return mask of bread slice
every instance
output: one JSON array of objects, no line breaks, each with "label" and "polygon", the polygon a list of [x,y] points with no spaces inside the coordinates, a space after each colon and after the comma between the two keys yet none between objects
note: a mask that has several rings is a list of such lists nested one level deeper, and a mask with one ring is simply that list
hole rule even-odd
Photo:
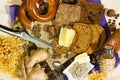
[{"label": "bread slice", "polygon": [[97,27],[100,34],[99,45],[98,43],[97,51],[101,49],[104,44],[106,40],[106,32],[104,28],[102,26],[98,25],[98,27]]},{"label": "bread slice", "polygon": [[87,23],[94,24],[99,24],[100,23],[103,10],[103,5],[101,4],[96,3],[92,2],[84,1],[85,2],[81,2],[77,4],[81,6],[81,13],[80,22],[82,23],[86,23],[89,24]]},{"label": "bread slice", "polygon": [[78,36],[77,41],[73,47],[71,49],[72,52],[77,53],[81,53],[85,51],[89,48],[90,44],[90,43],[92,40],[92,33],[91,26],[87,25],[89,24],[79,23],[75,23],[73,26],[73,27],[76,31]]},{"label": "bread slice", "polygon": [[[76,42],[76,41],[78,37],[77,33],[75,33],[74,40],[73,38],[72,42],[69,47],[66,47],[62,45],[63,46],[59,45],[59,39],[57,38],[53,39],[52,44],[56,47],[54,49],[55,53],[60,54],[64,54],[69,52]],[[69,29],[73,29],[74,30],[72,27],[73,26],[63,26],[66,27]],[[76,31],[75,30],[75,32],[76,32]],[[69,34],[69,36],[70,36],[70,35]]]},{"label": "bread slice", "polygon": [[90,25],[92,29],[92,40],[90,44],[90,46],[86,52],[89,54],[93,54],[97,49],[99,42],[100,37],[100,33],[98,29],[98,27],[101,27],[96,24],[94,25]]},{"label": "bread slice", "polygon": [[80,20],[81,7],[78,5],[74,5],[62,3],[60,3],[58,7],[58,9],[56,13],[54,24],[57,26],[69,25],[75,22],[79,22]]}]

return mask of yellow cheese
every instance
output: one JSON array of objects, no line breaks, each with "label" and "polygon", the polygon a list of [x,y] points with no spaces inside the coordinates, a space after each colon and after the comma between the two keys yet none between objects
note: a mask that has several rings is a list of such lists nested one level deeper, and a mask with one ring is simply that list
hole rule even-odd
[{"label": "yellow cheese", "polygon": [[68,27],[63,28],[62,26],[59,37],[59,44],[60,46],[69,47],[72,43],[75,36],[75,30],[71,29],[66,28]]},{"label": "yellow cheese", "polygon": [[88,56],[88,54],[87,53],[83,53],[78,55],[75,57],[75,59]]},{"label": "yellow cheese", "polygon": [[83,63],[90,62],[90,59],[88,55],[86,54],[88,53],[82,53],[84,54],[79,54],[79,55],[75,57],[74,61],[76,61],[80,63]]}]

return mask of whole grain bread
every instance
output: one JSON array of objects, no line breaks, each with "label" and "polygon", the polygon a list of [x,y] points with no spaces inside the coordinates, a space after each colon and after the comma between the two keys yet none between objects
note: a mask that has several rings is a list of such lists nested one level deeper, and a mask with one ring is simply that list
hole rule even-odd
[{"label": "whole grain bread", "polygon": [[72,52],[77,53],[81,53],[85,51],[89,48],[90,44],[90,43],[92,40],[92,33],[91,26],[87,25],[89,24],[79,23],[75,23],[73,26],[73,27],[76,31],[78,35],[78,36],[77,40],[75,44],[71,49]]},{"label": "whole grain bread", "polygon": [[[59,45],[58,41],[59,43],[59,38],[54,38],[52,42],[53,45],[55,46],[54,51],[55,53],[59,54],[63,54],[67,53],[71,50],[72,46],[74,46],[78,37],[77,33],[76,32],[73,40],[69,47],[66,47]],[[68,28],[71,29],[75,30],[71,27],[73,26],[63,26]]]},{"label": "whole grain bread", "polygon": [[78,5],[74,5],[62,3],[60,3],[57,10],[55,18],[54,23],[56,26],[68,25],[75,22],[79,22],[80,20],[81,7]]},{"label": "whole grain bread", "polygon": [[52,44],[55,46],[54,51],[55,53],[60,54],[64,54],[70,51],[71,47],[67,47],[61,46],[58,44],[58,40],[60,39],[56,38],[54,40],[53,38]]},{"label": "whole grain bread", "polygon": [[98,43],[97,51],[101,49],[104,44],[106,40],[106,32],[104,28],[99,25],[97,26],[99,27],[97,27],[100,34],[99,45]]},{"label": "whole grain bread", "polygon": [[90,44],[90,46],[86,52],[89,54],[93,54],[97,49],[99,42],[100,37],[100,33],[98,29],[98,27],[101,27],[96,24],[93,25],[90,25],[92,29],[92,40]]},{"label": "whole grain bread", "polygon": [[78,5],[80,5],[82,9],[81,8],[81,13],[80,22],[83,23],[97,24],[99,24],[100,23],[103,10],[103,5],[102,4],[94,3],[95,2],[82,1],[83,2],[79,2]]}]

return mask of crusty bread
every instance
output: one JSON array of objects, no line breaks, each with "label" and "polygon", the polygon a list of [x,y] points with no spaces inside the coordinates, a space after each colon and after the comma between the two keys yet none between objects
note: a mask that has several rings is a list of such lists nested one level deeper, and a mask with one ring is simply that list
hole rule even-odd
[{"label": "crusty bread", "polygon": [[98,27],[97,28],[100,34],[99,45],[98,43],[97,51],[101,49],[101,48],[104,44],[106,40],[106,32],[104,28],[99,25],[97,25]]},{"label": "crusty bread", "polygon": [[92,34],[91,27],[89,25],[82,23],[75,23],[73,26],[73,27],[76,31],[78,35],[78,37],[77,41],[73,47],[71,49],[72,52],[77,53],[81,53],[85,51],[89,48],[90,44],[90,43],[92,40]]}]

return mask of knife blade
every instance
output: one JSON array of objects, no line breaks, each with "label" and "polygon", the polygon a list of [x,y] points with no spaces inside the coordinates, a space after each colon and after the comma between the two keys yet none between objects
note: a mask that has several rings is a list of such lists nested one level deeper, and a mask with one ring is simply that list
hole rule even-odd
[{"label": "knife blade", "polygon": [[23,39],[27,40],[36,44],[36,45],[40,45],[45,47],[52,48],[53,50],[54,46],[46,41],[42,40],[43,39],[38,39],[29,35],[25,32],[23,32],[15,31],[10,28],[4,26],[0,24],[0,31],[13,35],[20,37]]}]

